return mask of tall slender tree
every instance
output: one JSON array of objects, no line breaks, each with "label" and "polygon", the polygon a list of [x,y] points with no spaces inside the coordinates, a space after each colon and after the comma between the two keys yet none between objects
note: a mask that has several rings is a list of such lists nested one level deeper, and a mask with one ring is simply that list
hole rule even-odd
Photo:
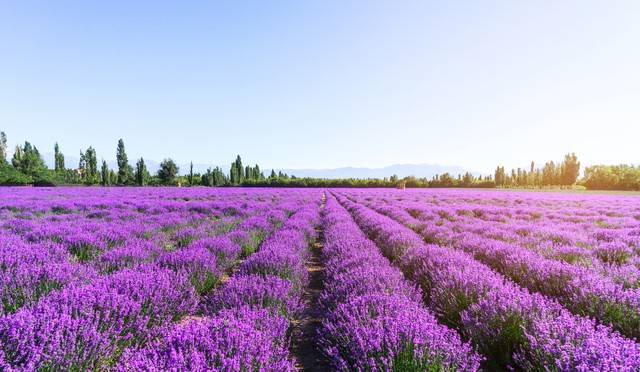
[{"label": "tall slender tree", "polygon": [[190,169],[188,178],[189,184],[189,186],[193,186],[194,177],[193,168],[193,162],[190,162]]},{"label": "tall slender tree", "polygon": [[3,165],[7,163],[7,159],[8,155],[7,150],[7,137],[4,131],[0,132],[0,165]]},{"label": "tall slender tree", "polygon": [[101,182],[102,186],[108,186],[111,184],[110,173],[107,163],[103,158],[102,162],[101,171],[100,173],[101,177]]},{"label": "tall slender tree", "polygon": [[79,158],[78,171],[80,175],[81,182],[85,182],[86,176],[86,167],[87,169],[86,163],[86,159],[85,154],[81,149],[80,151]]},{"label": "tall slender tree", "polygon": [[210,166],[202,176],[200,182],[201,180],[201,185],[206,186],[210,186],[208,187],[214,186],[213,183],[213,172]]},{"label": "tall slender tree", "polygon": [[124,185],[129,184],[132,180],[132,167],[129,165],[124,143],[122,137],[118,142],[116,155],[118,168],[118,185]]},{"label": "tall slender tree", "polygon": [[146,186],[148,182],[149,176],[149,172],[148,172],[143,158],[140,158],[137,162],[136,164],[135,175],[136,184],[139,186]]},{"label": "tall slender tree", "polygon": [[229,173],[230,184],[234,186],[237,182],[238,178],[238,173],[236,167],[236,163],[232,161]]},{"label": "tall slender tree", "polygon": [[97,165],[97,159],[96,152],[94,148],[90,146],[84,153],[81,150],[81,157],[79,167],[81,172],[81,176],[84,183],[89,185],[94,184],[99,182],[99,179]]},{"label": "tall slender tree", "polygon": [[216,186],[223,186],[227,184],[228,180],[225,174],[221,168],[220,167],[216,167],[213,171],[212,176],[213,174],[213,185]]},{"label": "tall slender tree", "polygon": [[54,170],[57,172],[61,172],[65,170],[65,165],[64,156],[61,152],[58,143],[56,142],[54,146]]},{"label": "tall slender tree", "polygon": [[113,169],[110,169],[109,172],[109,185],[113,185],[117,184],[118,179],[117,174]]},{"label": "tall slender tree", "polygon": [[499,187],[504,187],[506,183],[506,177],[505,170],[503,166],[498,166],[495,171],[494,178],[495,185]]},{"label": "tall slender tree", "polygon": [[242,164],[242,161],[240,155],[238,155],[235,161],[231,165],[229,175],[230,183],[233,185],[240,185],[245,177],[245,169]]}]

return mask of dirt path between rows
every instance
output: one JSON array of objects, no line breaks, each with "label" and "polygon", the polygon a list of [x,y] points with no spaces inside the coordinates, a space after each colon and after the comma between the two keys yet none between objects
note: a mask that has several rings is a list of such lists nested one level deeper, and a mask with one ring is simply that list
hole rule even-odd
[{"label": "dirt path between rows", "polygon": [[[296,367],[302,371],[324,371],[328,370],[328,364],[318,347],[317,340],[317,333],[321,323],[321,313],[318,304],[319,296],[323,289],[324,279],[324,266],[321,259],[321,254],[323,246],[324,238],[322,227],[317,229],[317,238],[314,244],[310,247],[311,253],[310,259],[306,262],[306,266],[309,273],[310,282],[304,293],[303,298],[307,306],[303,314],[293,325],[292,334],[291,352],[296,360]],[[321,208],[321,214],[326,202],[326,194],[323,193]]]}]

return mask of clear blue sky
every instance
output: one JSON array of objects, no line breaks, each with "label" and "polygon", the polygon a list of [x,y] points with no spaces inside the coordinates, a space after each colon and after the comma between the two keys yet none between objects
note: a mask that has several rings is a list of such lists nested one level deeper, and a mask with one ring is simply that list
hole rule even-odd
[{"label": "clear blue sky", "polygon": [[342,166],[381,166],[397,163],[439,163],[490,172],[498,162],[513,167],[562,157],[566,151],[576,151],[584,163],[640,162],[640,1],[482,1],[211,1],[207,2],[119,1],[14,1],[0,2],[0,129],[8,133],[10,146],[28,139],[46,154],[57,140],[65,153],[77,156],[79,150],[93,144],[100,158],[114,159],[117,138],[124,137],[130,159],[142,156],[156,160],[171,156],[179,162],[226,164],[239,152],[246,161],[270,167],[319,168]]}]

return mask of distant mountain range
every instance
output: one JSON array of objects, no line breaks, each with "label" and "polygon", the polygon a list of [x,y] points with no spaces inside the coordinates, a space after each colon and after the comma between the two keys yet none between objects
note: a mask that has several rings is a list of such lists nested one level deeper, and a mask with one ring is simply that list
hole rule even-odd
[{"label": "distant mountain range", "polygon": [[[79,156],[72,156],[65,154],[65,166],[68,168],[77,168],[79,161]],[[156,173],[160,166],[160,162],[153,160],[145,159],[145,164],[149,172],[153,174]],[[194,173],[204,173],[210,167],[215,167],[215,165],[207,164],[194,164]],[[48,153],[43,155],[46,165],[50,168],[54,168],[54,153]],[[186,174],[189,170],[189,164],[178,164],[181,174]],[[117,169],[117,162],[112,160],[107,162],[109,169]],[[135,168],[135,164],[138,159],[129,159],[130,165]],[[98,169],[100,169],[102,161],[99,157],[98,160]]]},{"label": "distant mountain range", "polygon": [[283,169],[282,171],[288,174],[292,174],[298,177],[307,177],[337,179],[338,178],[380,178],[389,177],[395,174],[400,178],[410,176],[431,178],[436,174],[441,174],[447,172],[454,176],[467,172],[463,168],[455,166],[445,166],[433,164],[397,164],[379,168],[351,167],[345,167],[330,169]]},{"label": "distant mountain range", "polygon": [[[420,178],[430,178],[437,174],[449,173],[455,177],[459,174],[464,174],[467,170],[457,166],[446,166],[434,164],[398,164],[377,168],[355,167],[343,167],[327,169],[285,169],[275,168],[276,172],[281,171],[297,177],[307,177],[332,179],[345,178],[380,178],[389,177],[395,174],[399,177],[414,176]],[[80,158],[76,156],[70,156],[65,154],[65,163],[68,168],[76,168]],[[145,159],[145,163],[149,172],[154,173],[159,169],[160,162],[152,160]],[[194,163],[194,172],[198,173],[202,173],[206,172],[207,168],[217,166],[212,164]],[[48,153],[43,156],[46,164],[50,168],[54,168],[54,158],[53,153]],[[178,164],[181,174],[187,174],[189,169],[189,164]],[[107,161],[108,165],[110,169],[116,169],[118,164],[114,161]],[[272,168],[263,168],[263,172],[267,177],[270,173]],[[130,159],[130,164],[135,167],[135,159]],[[228,171],[229,163],[225,166],[220,166],[226,171]],[[475,176],[478,172],[472,172]]]}]

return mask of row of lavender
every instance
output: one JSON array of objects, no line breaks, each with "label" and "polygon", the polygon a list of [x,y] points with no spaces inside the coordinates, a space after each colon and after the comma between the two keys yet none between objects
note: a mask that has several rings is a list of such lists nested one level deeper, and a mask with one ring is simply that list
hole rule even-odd
[{"label": "row of lavender", "polygon": [[119,369],[128,371],[145,370],[155,371],[166,370],[210,370],[233,371],[250,370],[283,371],[294,370],[294,360],[289,356],[288,333],[290,322],[298,317],[302,308],[302,289],[307,286],[308,276],[305,266],[310,242],[315,238],[315,228],[319,222],[319,204],[312,202],[297,212],[278,230],[266,240],[258,252],[252,255],[241,264],[237,273],[217,291],[207,298],[202,305],[203,316],[187,319],[167,330],[143,348],[129,351],[122,359]]},{"label": "row of lavender", "polygon": [[509,202],[509,198],[498,199],[487,196],[483,199],[473,198],[439,198],[416,194],[411,197],[395,198],[390,194],[376,194],[378,205],[382,202],[401,206],[428,227],[435,242],[443,236],[437,232],[462,229],[493,239],[515,244],[533,251],[546,257],[594,269],[604,275],[609,276],[629,288],[640,287],[640,211],[635,197],[611,197],[607,199],[588,197],[565,196],[551,199],[527,198],[521,197]]},{"label": "row of lavender", "polygon": [[640,208],[635,197],[560,195],[547,196],[519,194],[472,193],[468,195],[450,192],[433,195],[426,193],[412,193],[402,196],[381,192],[375,195],[378,204],[387,203],[401,206],[421,221],[430,225],[436,235],[438,227],[444,230],[464,228],[487,237],[520,245],[548,257],[597,269],[605,275],[613,271],[629,276],[623,283],[630,288],[640,286],[638,267],[640,260]]},{"label": "row of lavender", "polygon": [[[0,197],[0,370],[296,370],[289,348],[291,328],[306,306],[301,296],[310,282],[305,265],[319,222],[320,190],[188,189],[77,189],[2,189]],[[506,368],[548,370],[640,370],[640,348],[635,341],[581,316],[588,315],[632,337],[637,333],[631,272],[635,264],[640,207],[627,199],[588,198],[450,191],[409,191],[344,190],[329,192],[322,222],[325,237],[322,261],[327,270],[319,303],[323,316],[317,346],[337,370],[469,370]],[[589,260],[569,263],[553,253],[574,242]],[[623,260],[609,260],[599,253],[611,243],[628,247],[629,256]]]},{"label": "row of lavender", "polygon": [[[198,202],[197,207],[184,202],[178,205],[170,199],[155,198],[149,199],[132,192],[128,199],[119,192],[114,195],[96,189],[97,195],[85,198],[69,199],[63,189],[58,197],[38,198],[40,190],[4,189],[17,194],[11,198],[1,198],[5,205],[0,205],[2,220],[0,232],[0,260],[3,273],[0,285],[1,314],[16,312],[22,305],[33,303],[49,291],[60,288],[70,282],[85,283],[97,276],[158,259],[168,265],[179,259],[180,253],[174,253],[186,247],[195,240],[208,238],[227,232],[236,227],[237,234],[227,236],[242,244],[247,251],[257,244],[261,236],[258,232],[269,225],[268,220],[276,223],[294,208],[294,203],[273,211],[271,203],[249,201],[243,196],[216,201]],[[218,246],[222,250],[234,245],[224,238],[207,244]],[[248,217],[259,214],[263,217],[246,220],[243,226],[237,225]],[[151,213],[149,206],[151,202],[157,203]]]},{"label": "row of lavender", "polygon": [[[3,193],[1,210],[3,225],[0,252],[2,279],[0,286],[4,316],[0,320],[0,367],[5,370],[62,369],[102,369],[116,367],[123,353],[143,347],[167,332],[173,323],[183,318],[201,314],[214,288],[238,260],[253,253],[262,239],[283,224],[289,215],[314,198],[310,192],[223,192],[214,194],[197,191],[186,194],[170,189],[138,192],[117,190],[110,193],[97,189],[79,189],[77,198],[66,190],[44,197],[39,191],[8,189],[18,194],[11,198]],[[75,245],[72,240],[84,235],[92,244]],[[95,253],[79,257],[78,245]],[[119,239],[111,239],[113,235],[104,232],[116,232]]]},{"label": "row of lavender", "polygon": [[[640,347],[633,341],[622,337],[607,327],[597,325],[591,320],[575,316],[557,303],[536,293],[531,293],[476,260],[468,254],[451,248],[425,244],[422,238],[397,222],[362,205],[353,202],[343,195],[337,194],[338,199],[352,214],[358,225],[380,248],[383,254],[399,268],[407,278],[421,287],[425,303],[442,323],[458,330],[464,339],[468,339],[486,358],[485,368],[504,368],[508,366],[526,369],[591,370],[636,370],[640,368]],[[368,194],[370,204],[375,204],[375,200]]]},{"label": "row of lavender", "polygon": [[319,300],[324,314],[319,343],[324,353],[331,361],[336,370],[376,371],[381,370],[478,370],[481,359],[472,349],[470,345],[462,342],[455,331],[437,323],[435,317],[422,305],[420,291],[408,283],[397,268],[392,267],[389,261],[381,255],[375,244],[365,237],[348,213],[333,198],[329,198],[325,208],[323,222],[325,241],[322,258],[326,268],[323,291]]},{"label": "row of lavender", "polygon": [[[524,239],[497,239],[488,235],[487,230],[496,223],[488,223],[481,219],[473,219],[476,223],[459,223],[456,219],[448,224],[442,223],[438,226],[428,219],[433,207],[418,202],[394,201],[386,199],[386,203],[366,203],[373,208],[411,227],[428,240],[470,253],[477,260],[482,262],[522,286],[556,299],[575,314],[592,317],[604,324],[610,325],[625,335],[637,339],[640,335],[640,290],[636,286],[628,287],[623,284],[637,281],[639,269],[633,263],[624,272],[627,280],[620,284],[607,273],[614,271],[619,279],[622,273],[617,265],[598,265],[597,268],[550,258],[538,251],[542,248],[537,244],[532,244],[525,233],[520,232]],[[604,250],[608,250],[610,258],[617,249],[618,245],[603,244],[594,249],[600,256]],[[454,215],[455,208],[445,208],[441,206],[436,208],[438,214]],[[612,235],[616,230],[611,228],[607,235],[602,232],[602,228],[597,228],[595,237]],[[625,225],[625,230],[635,231],[633,226],[640,229],[640,225],[629,221]],[[563,246],[551,249],[566,251]],[[631,250],[631,247],[624,243],[626,249]],[[632,206],[633,199],[627,199]]]}]

